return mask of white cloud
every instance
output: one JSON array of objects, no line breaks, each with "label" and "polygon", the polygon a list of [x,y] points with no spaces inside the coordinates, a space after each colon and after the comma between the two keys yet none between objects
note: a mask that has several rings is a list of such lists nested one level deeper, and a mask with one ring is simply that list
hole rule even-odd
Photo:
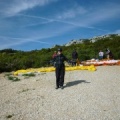
[{"label": "white cloud", "polygon": [[[80,27],[92,29],[96,29],[97,30],[109,32],[108,30],[103,29],[94,27],[94,25],[95,25],[102,22],[109,21],[113,19],[118,18],[120,13],[120,9],[118,4],[113,4],[109,3],[107,4],[95,6],[93,8],[89,8],[86,10],[85,8],[81,7],[79,7],[75,9],[71,12],[71,10],[68,10],[70,11],[63,13],[65,14],[58,15],[61,17],[57,17],[61,19],[58,19],[62,21],[60,22],[62,22],[73,25]],[[63,17],[63,19],[66,18],[75,18],[73,19],[69,19],[66,21],[61,20]],[[69,14],[66,13],[71,13],[71,15]],[[81,9],[81,13],[79,12]]]},{"label": "white cloud", "polygon": [[[84,20],[84,21],[79,23],[75,22],[70,22],[65,20],[57,19],[52,18],[54,19],[52,19],[44,17],[38,16],[28,15],[22,14],[18,14],[21,16],[28,17],[41,19],[49,21],[45,23],[52,22],[57,22],[70,25],[75,26],[70,28],[78,27],[92,29],[94,29],[102,31],[107,31],[105,30],[99,28],[95,28],[95,27],[88,25],[90,24],[85,23],[86,20]],[[30,24],[30,26],[33,25],[31,26],[37,25],[37,23],[35,24]],[[38,22],[38,24],[39,24],[39,23]],[[29,26],[29,25],[28,24],[28,26]],[[27,27],[27,26],[26,25],[26,27]]]},{"label": "white cloud", "polygon": [[119,17],[120,11],[119,5],[115,4],[106,4],[108,5],[104,5],[93,8],[95,9],[90,10],[90,11],[86,17],[81,21],[86,24],[93,25],[99,22],[107,21],[113,19],[117,17]]},{"label": "white cloud", "polygon": [[[51,24],[49,27],[48,25],[46,30],[46,28],[42,28],[42,31],[41,29],[35,30],[24,29],[24,31],[21,30],[20,34],[16,35],[19,36],[21,36],[22,33],[22,37],[10,37],[6,35],[7,36],[0,36],[1,43],[0,45],[0,49],[10,48],[14,46],[24,45],[24,43],[35,42],[43,44],[47,44],[51,45],[53,42],[54,41],[50,38],[57,36],[58,36],[66,32],[67,31],[68,31],[72,28],[70,27],[74,27],[75,26],[70,26],[68,25],[57,28],[57,26],[52,26],[51,28]],[[49,42],[46,41],[46,39],[47,41],[49,37]],[[54,42],[55,44],[55,41]]]},{"label": "white cloud", "polygon": [[[37,42],[37,43],[42,43],[42,44],[50,44],[49,42],[44,42],[39,40],[41,38],[34,38],[33,40],[32,38],[14,38],[14,37],[0,36],[1,39],[1,41],[3,41],[1,42],[2,44],[0,45],[0,49],[8,48],[13,46],[20,45],[28,42]],[[3,42],[3,43],[2,42]],[[7,44],[6,44],[7,43]]]},{"label": "white cloud", "polygon": [[114,18],[119,17],[120,11],[119,4],[111,3],[113,4],[109,3],[105,3],[107,4],[97,5],[99,6],[93,6],[93,8],[84,8],[86,7],[76,5],[69,9],[65,10],[62,12],[58,13],[58,15],[55,15],[54,20],[60,22],[76,26],[77,27],[81,27],[85,28],[94,29],[102,31],[104,31],[108,32],[108,30],[105,30],[100,28],[92,27],[95,25],[102,22],[106,21],[110,21],[112,19],[116,19]]},{"label": "white cloud", "polygon": [[46,24],[51,24],[49,23],[53,22],[53,20],[50,20],[48,21],[36,23],[34,23],[26,25],[20,26],[23,27],[29,27],[41,25]]},{"label": "white cloud", "polygon": [[78,6],[74,6],[73,8],[68,9],[56,16],[57,19],[62,19],[75,18],[77,16],[85,14],[87,11],[87,10],[82,7]]},{"label": "white cloud", "polygon": [[[53,19],[55,18],[52,19],[44,17],[38,16],[28,15],[22,14],[18,14],[18,15],[26,17],[36,18],[46,20],[50,22],[58,22],[67,24],[80,27],[80,26],[83,27],[84,27],[81,23],[81,26],[79,23],[79,25],[72,22],[67,21],[58,19]],[[36,24],[37,24],[37,23],[36,22]]]},{"label": "white cloud", "polygon": [[[3,8],[6,13],[6,15],[14,15],[21,16],[17,18],[20,19],[23,15],[26,19],[26,22],[28,19],[28,24],[25,24],[25,22],[21,20],[20,21],[20,27],[18,26],[19,29],[15,31],[16,33],[15,35],[19,37],[19,38],[15,38],[5,37],[1,39],[1,43],[0,48],[10,47],[12,46],[19,45],[23,44],[27,42],[39,42],[44,44],[48,44],[49,43],[45,42],[39,40],[44,40],[47,38],[55,37],[65,33],[66,32],[75,28],[78,27],[88,28],[92,30],[93,29],[103,31],[107,31],[102,29],[94,27],[94,25],[96,25],[105,21],[108,21],[117,17],[119,17],[120,12],[119,5],[115,4],[110,5],[95,6],[94,8],[90,9],[91,8],[85,9],[84,7],[78,6],[68,9],[62,12],[63,11],[57,11],[58,14],[56,15],[51,14],[50,17],[46,17],[31,15],[26,15],[21,13],[21,12],[26,10],[31,9],[37,6],[43,6],[51,2],[56,1],[54,0],[11,0],[12,2],[7,5],[8,7]],[[2,29],[1,30],[1,31],[10,31],[11,29],[11,32],[8,36],[11,34],[12,35],[14,36],[13,29],[16,28],[16,25],[19,25],[18,21],[7,21],[7,19],[6,19],[1,22]],[[49,23],[51,24],[45,25],[42,28],[40,27],[36,29],[29,29],[26,27],[31,26],[35,26],[41,24],[46,24]],[[34,20],[29,21],[31,19],[29,18],[35,18]],[[117,30],[116,33],[120,33],[120,30]],[[35,19],[39,19],[37,20],[35,22]],[[41,19],[41,22],[38,20]],[[7,35],[7,33],[8,32],[6,32],[6,37]],[[23,37],[20,38],[20,36],[21,36]],[[5,29],[5,30],[3,29],[4,27]],[[6,20],[7,22],[4,21]],[[63,26],[62,24],[63,22]]]},{"label": "white cloud", "polygon": [[119,29],[115,31],[115,34],[120,34],[120,29]]},{"label": "white cloud", "polygon": [[[4,10],[4,14],[5,12],[6,16],[12,16],[16,15],[16,14],[26,10],[31,9],[37,6],[43,6],[51,2],[58,1],[56,0],[11,0],[10,4],[6,6],[5,4],[5,8],[3,8]],[[8,3],[4,3],[6,4]]]}]

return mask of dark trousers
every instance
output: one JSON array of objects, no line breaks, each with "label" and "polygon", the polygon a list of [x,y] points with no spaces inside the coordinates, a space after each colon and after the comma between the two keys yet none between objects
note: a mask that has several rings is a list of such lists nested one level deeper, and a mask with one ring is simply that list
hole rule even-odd
[{"label": "dark trousers", "polygon": [[74,59],[72,61],[72,66],[76,66],[76,61],[78,60]]},{"label": "dark trousers", "polygon": [[56,85],[57,87],[62,86],[63,86],[64,82],[65,70],[65,66],[57,66],[56,69],[55,73],[56,71]]}]

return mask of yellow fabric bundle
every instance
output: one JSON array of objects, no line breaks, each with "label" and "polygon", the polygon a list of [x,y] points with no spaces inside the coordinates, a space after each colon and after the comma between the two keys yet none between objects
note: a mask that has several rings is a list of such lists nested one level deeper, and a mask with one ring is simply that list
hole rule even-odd
[{"label": "yellow fabric bundle", "polygon": [[[23,70],[18,70],[14,72],[14,75],[25,74],[35,72],[50,72],[55,71],[55,68],[53,67],[44,67],[35,69],[34,68]],[[92,66],[79,66],[69,67],[65,67],[66,72],[67,71],[80,70],[84,70],[95,71],[96,69],[94,65],[90,65]]]}]

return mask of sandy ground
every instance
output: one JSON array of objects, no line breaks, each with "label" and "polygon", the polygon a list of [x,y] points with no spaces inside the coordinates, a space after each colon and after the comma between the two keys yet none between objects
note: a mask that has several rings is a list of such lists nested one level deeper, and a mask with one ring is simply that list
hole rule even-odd
[{"label": "sandy ground", "polygon": [[4,77],[6,73],[0,75],[0,120],[56,120],[120,120],[120,66],[101,66],[97,67],[97,71],[93,72],[85,70],[66,71],[64,89],[60,89],[56,90],[55,87],[55,72],[44,73],[40,73],[38,76],[26,78],[22,76],[18,76],[21,80],[17,82],[13,82]]}]

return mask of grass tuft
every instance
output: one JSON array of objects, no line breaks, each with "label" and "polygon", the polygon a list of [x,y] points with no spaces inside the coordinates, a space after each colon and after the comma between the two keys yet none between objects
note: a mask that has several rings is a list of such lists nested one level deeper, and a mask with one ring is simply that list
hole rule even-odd
[{"label": "grass tuft", "polygon": [[6,118],[8,119],[13,117],[13,115],[7,115]]},{"label": "grass tuft", "polygon": [[14,82],[19,81],[21,80],[17,77],[11,76],[6,77],[9,79],[7,80],[10,80]]},{"label": "grass tuft", "polygon": [[36,75],[34,73],[30,73],[28,74],[23,74],[22,76],[30,77],[34,77]]}]

